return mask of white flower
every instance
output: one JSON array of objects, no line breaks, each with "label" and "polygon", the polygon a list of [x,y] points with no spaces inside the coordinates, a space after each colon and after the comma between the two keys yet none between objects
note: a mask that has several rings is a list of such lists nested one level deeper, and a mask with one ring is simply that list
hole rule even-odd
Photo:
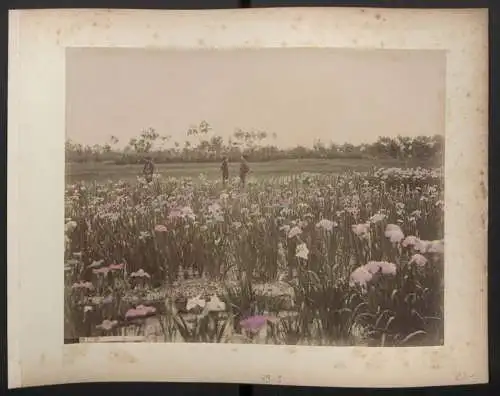
[{"label": "white flower", "polygon": [[145,231],[141,231],[139,235],[139,239],[142,240],[146,239],[150,237],[150,233]]},{"label": "white flower", "polygon": [[296,250],[296,257],[303,258],[301,259],[307,260],[308,258],[309,251],[306,244],[304,243],[300,243],[302,244],[297,245]]},{"label": "white flower", "polygon": [[206,304],[206,302],[205,300],[200,298],[202,296],[198,296],[193,298],[188,299],[186,306],[186,310],[189,311],[197,307],[204,308]]},{"label": "white flower", "polygon": [[292,212],[289,208],[285,207],[280,210],[280,215],[284,217],[286,217],[292,213]]},{"label": "white flower", "polygon": [[427,251],[430,253],[433,253],[444,254],[444,241],[440,240],[435,240],[437,241],[431,241]]},{"label": "white flower", "polygon": [[150,275],[142,269],[140,269],[136,272],[133,272],[129,275],[132,277],[149,278],[150,278]]},{"label": "white flower", "polygon": [[429,241],[419,240],[415,243],[414,248],[415,250],[420,252],[421,253],[426,253],[430,245],[430,243]]},{"label": "white flower", "polygon": [[288,232],[288,238],[293,238],[301,234],[302,232],[302,231],[299,227],[295,226]]},{"label": "white flower", "polygon": [[226,307],[226,304],[222,301],[215,295],[213,295],[210,299],[208,303],[206,305],[206,311],[211,312],[216,312],[225,311]]},{"label": "white flower", "polygon": [[101,324],[96,326],[97,328],[108,331],[115,327],[118,323],[117,320],[112,320],[112,321],[105,319]]},{"label": "white flower", "polygon": [[65,225],[65,232],[67,233],[71,233],[77,227],[77,223],[75,221],[69,220]]},{"label": "white flower", "polygon": [[416,210],[412,212],[411,215],[418,219],[419,218],[421,217],[421,212],[422,214],[421,210]]},{"label": "white flower", "polygon": [[327,219],[323,219],[317,223],[315,227],[322,228],[327,231],[332,231],[335,226],[336,228],[337,224],[337,223],[333,221]]},{"label": "white flower", "polygon": [[195,220],[196,217],[193,211],[190,207],[186,206],[181,209],[181,214],[183,218],[188,218],[192,220]]},{"label": "white flower", "polygon": [[383,221],[386,217],[386,215],[382,213],[377,213],[370,218],[370,222],[375,223],[377,223]]},{"label": "white flower", "polygon": [[428,261],[426,257],[420,254],[416,254],[412,256],[409,262],[409,264],[413,264],[413,263],[420,267],[422,267],[426,265]]},{"label": "white flower", "polygon": [[288,225],[284,225],[280,227],[280,231],[284,231],[286,235],[287,233],[288,235],[288,233],[290,230],[290,226]]},{"label": "white flower", "polygon": [[219,204],[215,202],[216,203],[211,204],[208,208],[209,212],[212,214],[218,214],[222,209],[222,208]]},{"label": "white flower", "polygon": [[360,224],[352,225],[352,229],[355,234],[360,237],[366,237],[369,232],[370,227],[369,223],[363,223],[365,224]]}]

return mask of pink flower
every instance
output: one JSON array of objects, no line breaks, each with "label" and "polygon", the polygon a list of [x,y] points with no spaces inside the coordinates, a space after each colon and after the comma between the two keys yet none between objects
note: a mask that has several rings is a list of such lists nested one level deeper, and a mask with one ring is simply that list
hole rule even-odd
[{"label": "pink flower", "polygon": [[108,266],[109,270],[122,270],[124,268],[124,264],[122,263],[120,264],[112,264]]},{"label": "pink flower", "polygon": [[154,314],[156,312],[156,308],[149,306],[140,305],[135,308],[130,309],[126,312],[125,317],[126,319],[130,319],[141,318],[150,315]]},{"label": "pink flower", "polygon": [[364,268],[371,274],[375,274],[379,272],[381,268],[380,262],[372,261],[371,261],[364,265]]},{"label": "pink flower", "polygon": [[388,224],[386,228],[385,235],[388,239],[389,238],[392,243],[397,243],[401,242],[404,238],[404,235],[401,229],[398,225],[390,224]]},{"label": "pink flower", "polygon": [[419,267],[424,267],[427,263],[428,261],[426,257],[420,254],[416,254],[412,256],[409,262],[409,264],[414,264],[418,266]]},{"label": "pink flower", "polygon": [[397,268],[395,264],[390,262],[382,261],[384,262],[379,262],[382,274],[389,275],[395,275],[397,270]]},{"label": "pink flower", "polygon": [[[395,264],[389,262],[383,261],[371,261],[359,268],[364,268],[367,272],[373,275],[380,272],[387,275],[394,275],[397,269]],[[361,270],[359,277],[363,277]],[[372,280],[367,277],[367,281]]]},{"label": "pink flower", "polygon": [[158,232],[167,232],[167,227],[163,225],[159,224],[161,225],[156,225],[155,227],[155,231]]},{"label": "pink flower", "polygon": [[407,236],[402,243],[402,245],[403,247],[414,246],[418,244],[419,240],[416,236]]},{"label": "pink flower", "polygon": [[353,271],[350,277],[350,285],[352,286],[359,285],[364,288],[365,286],[366,288],[367,283],[371,281],[373,277],[373,274],[364,266],[360,266],[362,267],[359,267]]}]

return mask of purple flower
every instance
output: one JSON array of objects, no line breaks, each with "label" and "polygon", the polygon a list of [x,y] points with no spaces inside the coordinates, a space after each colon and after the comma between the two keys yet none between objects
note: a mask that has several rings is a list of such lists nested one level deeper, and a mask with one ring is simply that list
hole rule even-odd
[{"label": "purple flower", "polygon": [[254,333],[258,332],[266,325],[268,321],[268,316],[258,315],[256,316],[252,316],[245,319],[240,322],[240,326],[247,331]]},{"label": "purple flower", "polygon": [[124,268],[124,264],[122,263],[120,264],[112,264],[108,266],[109,270],[122,270]]}]

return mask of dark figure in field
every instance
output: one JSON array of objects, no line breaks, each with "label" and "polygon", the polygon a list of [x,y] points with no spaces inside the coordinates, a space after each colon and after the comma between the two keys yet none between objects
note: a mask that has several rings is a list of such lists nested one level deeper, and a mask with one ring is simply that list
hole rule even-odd
[{"label": "dark figure in field", "polygon": [[146,182],[150,183],[153,180],[154,166],[152,159],[148,157],[147,159],[146,157],[145,164],[143,170],[143,172]]},{"label": "dark figure in field", "polygon": [[227,157],[223,157],[221,165],[222,179],[224,185],[226,185],[226,183],[229,178],[229,172],[228,161]]},{"label": "dark figure in field", "polygon": [[249,174],[250,169],[249,167],[246,159],[245,156],[242,156],[241,158],[240,169],[240,182],[242,186],[245,186],[246,179],[248,172]]}]

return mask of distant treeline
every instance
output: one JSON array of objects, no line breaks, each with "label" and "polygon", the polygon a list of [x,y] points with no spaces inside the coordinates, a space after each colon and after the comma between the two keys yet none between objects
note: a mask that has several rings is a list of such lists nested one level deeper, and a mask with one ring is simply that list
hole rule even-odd
[{"label": "distant treeline", "polygon": [[249,161],[261,162],[284,159],[330,159],[341,158],[362,159],[366,158],[387,159],[398,159],[404,161],[416,160],[431,163],[441,164],[444,150],[444,137],[440,135],[411,137],[398,136],[394,138],[380,136],[375,143],[361,145],[326,143],[318,140],[312,147],[299,146],[289,149],[280,149],[273,142],[276,138],[275,134],[270,135],[265,132],[236,130],[232,136],[226,141],[220,136],[211,132],[211,128],[205,121],[198,126],[189,128],[186,139],[183,143],[171,142],[171,136],[161,136],[152,128],[145,130],[136,138],[131,139],[124,148],[118,148],[119,139],[111,135],[109,142],[103,145],[83,145],[67,140],[66,145],[66,160],[70,162],[107,162],[115,164],[137,164],[142,162],[147,155],[157,163],[200,162],[220,161],[224,155],[233,161],[238,160],[243,153]]}]

